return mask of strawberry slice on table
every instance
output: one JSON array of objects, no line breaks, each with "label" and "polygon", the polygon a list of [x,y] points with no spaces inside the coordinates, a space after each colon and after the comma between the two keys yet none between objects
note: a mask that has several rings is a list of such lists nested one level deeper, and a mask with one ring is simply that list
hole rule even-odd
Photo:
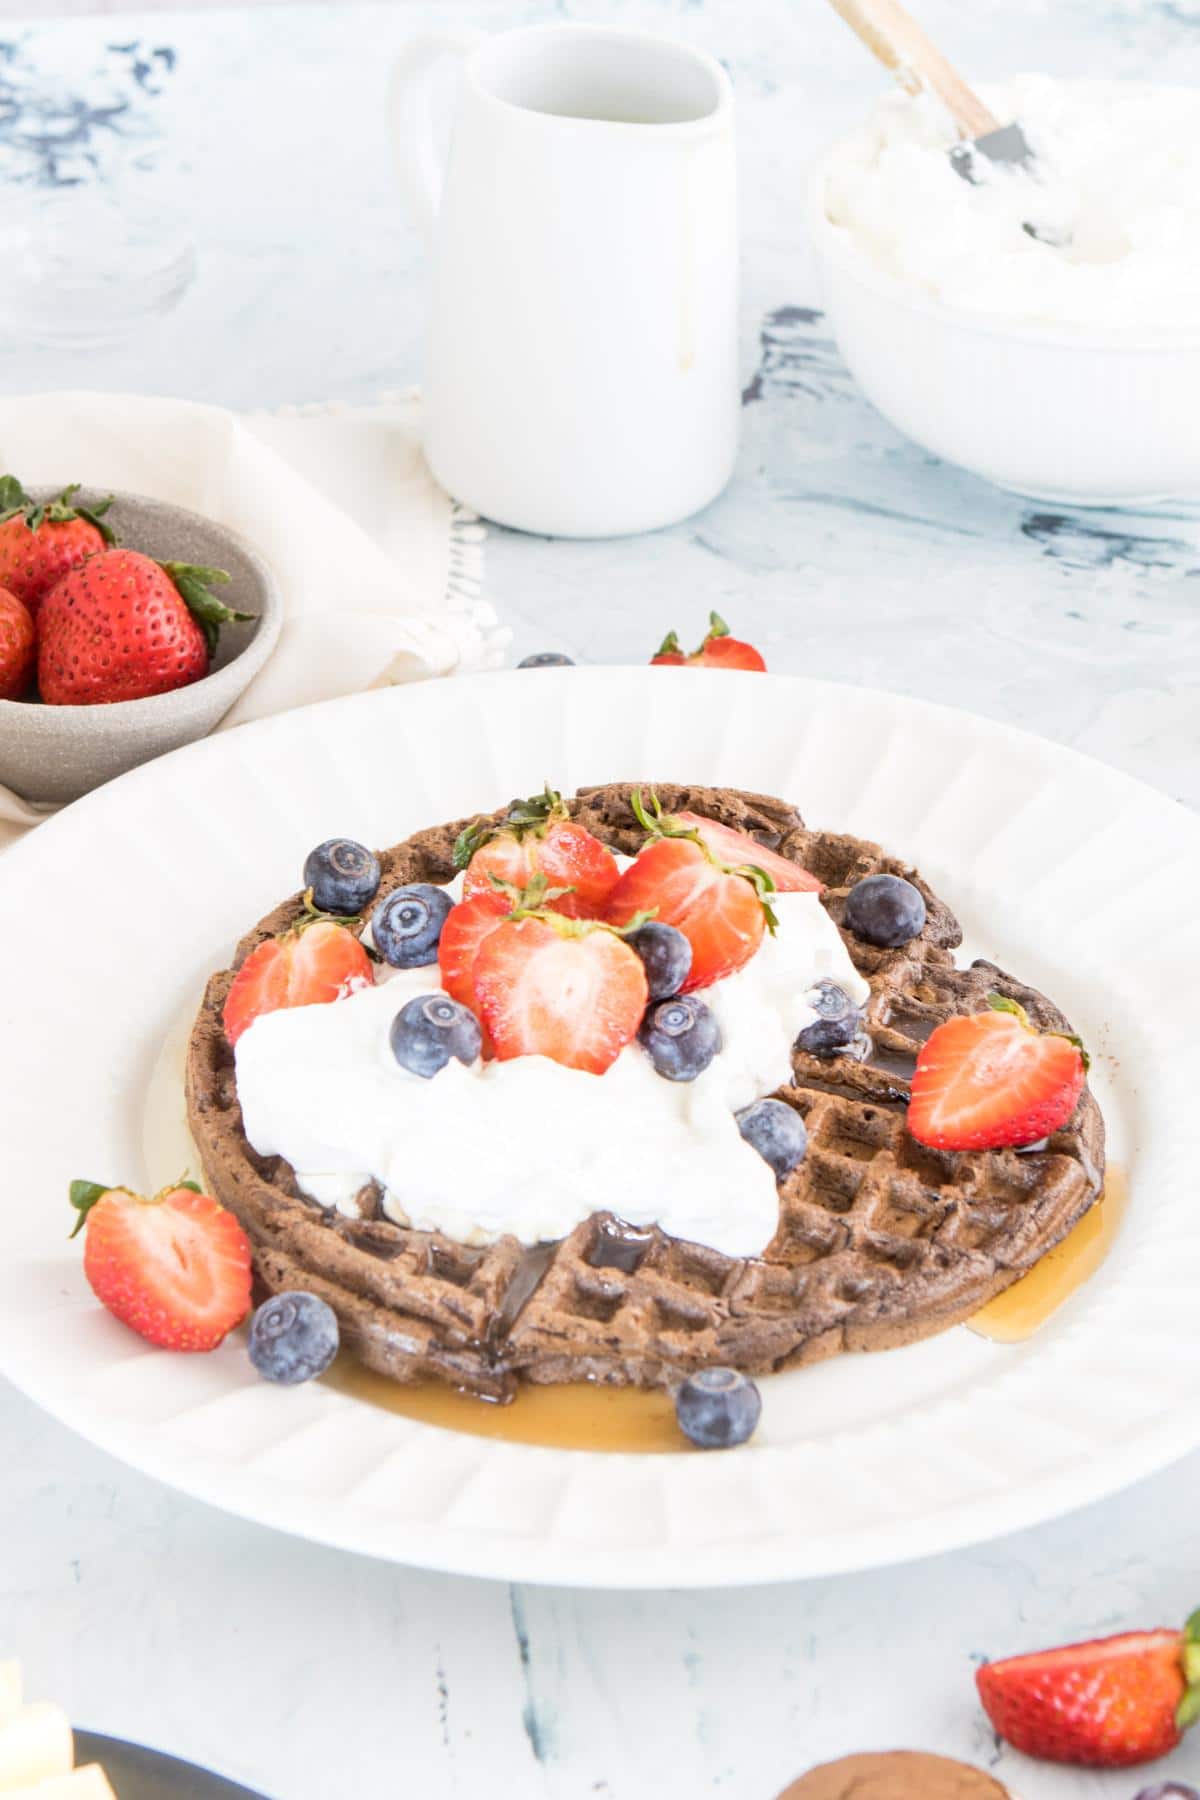
[{"label": "strawberry slice on table", "polygon": [[80,484],[73,483],[51,502],[33,502],[15,476],[0,476],[0,584],[24,602],[35,621],[44,595],[65,573],[117,542],[103,516],[113,503],[111,496],[89,508],[73,503]]},{"label": "strawberry slice on table", "polygon": [[37,662],[36,630],[28,608],[17,596],[7,589],[0,587],[0,700],[20,700],[26,695],[31,685]]},{"label": "strawberry slice on table", "polygon": [[178,563],[161,564],[139,552],[120,548],[103,550],[67,573],[43,596],[38,622],[40,691],[46,704],[105,704],[172,691],[206,676],[222,624],[252,617],[228,608],[211,589],[230,580],[227,571]]},{"label": "strawberry slice on table", "polygon": [[763,845],[750,835],[690,811],[674,814],[677,823],[697,833],[710,850],[722,861],[733,866],[753,865],[769,873],[778,892],[823,892],[823,884],[806,870]]},{"label": "strawberry slice on table", "polygon": [[1120,1768],[1156,1760],[1176,1748],[1186,1730],[1200,1718],[1200,1612],[1192,1614],[1183,1631],[1168,1629],[1132,1632],[985,1664],[975,1674],[982,1706],[997,1733],[1019,1751],[1039,1759],[1091,1767]]},{"label": "strawberry slice on table", "polygon": [[767,666],[759,651],[747,642],[733,637],[726,622],[715,611],[710,614],[709,631],[699,649],[689,654],[683,653],[677,634],[673,631],[668,633],[658,651],[651,659],[651,665],[701,666],[765,672]]},{"label": "strawberry slice on table", "polygon": [[649,997],[642,961],[617,932],[597,922],[568,919],[544,909],[506,920],[483,939],[474,962],[475,1003],[500,1061],[526,1055],[541,1055],[571,1068],[602,1075],[637,1034]]},{"label": "strawberry slice on table", "polygon": [[571,819],[559,793],[547,786],[542,794],[514,803],[500,826],[484,821],[468,827],[461,833],[454,850],[455,867],[465,870],[464,899],[493,890],[493,877],[520,891],[541,875],[552,889],[569,890],[546,902],[551,909],[568,917],[598,917],[620,873],[612,853],[583,825]]},{"label": "strawberry slice on table", "polygon": [[639,914],[652,916],[657,922],[675,926],[687,937],[692,949],[692,965],[681,992],[708,986],[741,968],[755,954],[767,929],[777,924],[768,896],[777,889],[773,877],[756,862],[727,863],[684,818],[666,814],[653,794],[648,807],[640,791],[634,790],[629,803],[650,839],[613,889],[605,908],[605,919],[621,928],[629,926]]},{"label": "strawberry slice on table", "polygon": [[1038,1033],[1018,1003],[992,993],[987,1011],[952,1019],[936,1028],[922,1047],[912,1079],[907,1121],[911,1136],[930,1147],[947,1150],[978,1150],[1030,1144],[1057,1131],[1071,1118],[1083,1087],[1088,1061],[1079,1038],[1059,1033]]},{"label": "strawberry slice on table", "polygon": [[237,1218],[192,1183],[182,1182],[147,1199],[127,1189],[77,1180],[70,1187],[71,1202],[79,1214],[73,1236],[86,1227],[84,1271],[94,1293],[111,1314],[147,1340],[165,1349],[193,1352],[213,1350],[246,1316],[251,1304],[251,1245]]},{"label": "strawberry slice on table", "polygon": [[374,969],[363,944],[344,924],[320,917],[303,921],[280,937],[264,939],[244,960],[229,988],[223,1011],[223,1023],[228,1040],[233,1046],[253,1021],[264,1013],[284,1008],[333,1002],[374,983]]}]

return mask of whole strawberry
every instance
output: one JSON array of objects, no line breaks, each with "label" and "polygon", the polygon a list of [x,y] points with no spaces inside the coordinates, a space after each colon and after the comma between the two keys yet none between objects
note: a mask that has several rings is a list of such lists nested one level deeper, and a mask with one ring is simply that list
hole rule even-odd
[{"label": "whole strawberry", "polygon": [[733,637],[728,626],[718,613],[712,611],[708,633],[699,649],[685,655],[675,631],[670,631],[651,660],[651,665],[700,666],[766,672],[766,663],[759,651],[746,641]]},{"label": "whole strawberry", "polygon": [[0,588],[0,700],[21,700],[29,689],[36,666],[37,654],[35,627],[27,607],[7,589]]},{"label": "whole strawberry", "polygon": [[140,552],[116,547],[97,554],[64,576],[44,597],[39,623],[38,677],[43,700],[50,705],[107,704],[167,692],[195,682],[207,674],[221,624],[250,616],[232,611],[211,592],[211,584],[229,581],[226,571],[175,563],[160,564]]},{"label": "whole strawberry", "polygon": [[976,1680],[982,1705],[998,1735],[1030,1757],[1088,1767],[1119,1768],[1150,1762],[1167,1754],[1180,1743],[1183,1732],[1200,1718],[1200,1614],[1196,1612],[1183,1629],[1139,1631],[988,1663],[977,1671]]},{"label": "whole strawberry", "polygon": [[0,476],[0,584],[24,602],[35,621],[45,593],[66,573],[116,542],[114,535],[103,516],[112,504],[111,497],[89,508],[73,503],[80,484],[68,485],[56,499],[48,502],[33,502],[15,476]]}]

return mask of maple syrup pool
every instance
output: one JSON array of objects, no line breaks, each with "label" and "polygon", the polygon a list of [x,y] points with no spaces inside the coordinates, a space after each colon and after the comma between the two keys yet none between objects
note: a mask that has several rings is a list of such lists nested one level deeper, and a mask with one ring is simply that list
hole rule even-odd
[{"label": "maple syrup pool", "polygon": [[[523,1386],[510,1404],[500,1406],[438,1383],[405,1386],[375,1374],[344,1353],[322,1379],[326,1385],[356,1400],[429,1425],[489,1439],[534,1446],[606,1453],[662,1454],[692,1451],[676,1424],[673,1401],[667,1393],[596,1385]],[[1003,1346],[1023,1343],[1039,1331],[1102,1266],[1121,1228],[1130,1196],[1126,1170],[1109,1164],[1103,1194],[1068,1236],[1027,1274],[984,1307],[964,1328]],[[142,1144],[147,1183],[152,1190],[189,1169],[199,1176],[199,1157],[188,1128],[183,1090],[183,1068],[195,1005],[178,1020],[166,1040],[148,1084],[143,1121]]]}]

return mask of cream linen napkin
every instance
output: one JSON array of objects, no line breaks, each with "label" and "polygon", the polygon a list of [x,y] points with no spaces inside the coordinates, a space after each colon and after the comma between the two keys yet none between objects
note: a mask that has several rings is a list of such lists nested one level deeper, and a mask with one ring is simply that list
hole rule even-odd
[{"label": "cream linen napkin", "polygon": [[[285,618],[279,643],[271,659],[220,728],[359,689],[496,666],[510,637],[481,593],[483,526],[436,486],[420,451],[420,398],[414,393],[362,408],[295,407],[282,414],[239,415],[218,407],[162,398],[70,392],[0,398],[0,466],[32,485],[72,482],[128,490],[190,507],[240,531],[273,568],[284,598]],[[0,844],[46,815],[0,786]]]}]

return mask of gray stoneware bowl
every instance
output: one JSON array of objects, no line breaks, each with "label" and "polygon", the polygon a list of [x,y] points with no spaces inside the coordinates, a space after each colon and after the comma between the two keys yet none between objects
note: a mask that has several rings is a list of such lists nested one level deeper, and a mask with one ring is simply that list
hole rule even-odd
[{"label": "gray stoneware bowl", "polygon": [[[0,700],[0,782],[32,802],[66,803],[138,765],[208,734],[236,702],[275,649],[282,621],[281,599],[272,574],[255,552],[233,531],[182,507],[120,492],[106,517],[124,547],[140,550],[155,558],[223,568],[233,577],[219,595],[232,609],[255,615],[251,621],[223,626],[210,674],[192,685],[161,695],[104,705],[54,706]],[[78,496],[84,505],[103,499],[104,489],[86,488]],[[34,499],[50,498],[50,490],[32,488]]]}]

